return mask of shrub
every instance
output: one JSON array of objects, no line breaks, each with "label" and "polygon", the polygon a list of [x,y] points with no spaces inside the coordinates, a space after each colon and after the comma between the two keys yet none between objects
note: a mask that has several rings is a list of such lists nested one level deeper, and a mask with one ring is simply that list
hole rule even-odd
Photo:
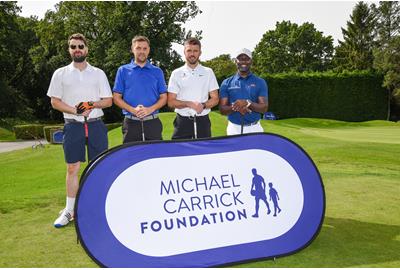
[{"label": "shrub", "polygon": [[45,126],[43,127],[43,131],[45,138],[48,142],[51,142],[50,134],[50,130],[53,129],[62,129],[63,127],[63,125],[53,125],[51,126]]},{"label": "shrub", "polygon": [[26,139],[24,140],[31,139],[35,139],[44,138],[44,136],[43,129],[44,125],[38,124],[30,124],[26,125],[17,125],[13,128],[15,135],[16,139]]}]

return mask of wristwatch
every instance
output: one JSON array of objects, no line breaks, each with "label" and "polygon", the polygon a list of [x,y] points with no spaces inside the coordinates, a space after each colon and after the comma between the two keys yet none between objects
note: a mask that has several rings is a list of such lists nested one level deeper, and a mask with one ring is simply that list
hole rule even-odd
[{"label": "wristwatch", "polygon": [[246,99],[247,103],[246,107],[249,108],[252,102],[250,101],[252,100],[247,99],[247,101]]}]

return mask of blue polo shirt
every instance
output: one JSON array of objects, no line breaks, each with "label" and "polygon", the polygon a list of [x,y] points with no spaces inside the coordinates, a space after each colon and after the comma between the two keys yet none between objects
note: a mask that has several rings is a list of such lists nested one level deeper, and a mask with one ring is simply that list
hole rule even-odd
[{"label": "blue polo shirt", "polygon": [[[220,98],[228,98],[228,103],[233,104],[236,100],[241,99],[247,100],[248,99],[254,102],[258,102],[258,97],[265,97],[268,101],[268,88],[267,84],[265,80],[250,73],[247,77],[243,78],[238,73],[224,80],[220,88]],[[244,124],[248,124],[253,123],[261,119],[261,114],[257,112],[252,112],[244,115]],[[241,125],[241,114],[238,112],[234,112],[228,115],[228,120],[234,124]]]},{"label": "blue polo shirt", "polygon": [[[133,60],[128,64],[119,67],[116,76],[113,91],[122,95],[124,101],[130,105],[135,107],[141,104],[146,107],[152,106],[154,104],[159,100],[160,94],[167,93],[167,88],[163,73],[161,69],[153,65],[148,60],[143,68],[138,65]],[[130,114],[127,110],[122,110],[124,115],[128,115]],[[158,110],[153,113],[158,113]]]}]

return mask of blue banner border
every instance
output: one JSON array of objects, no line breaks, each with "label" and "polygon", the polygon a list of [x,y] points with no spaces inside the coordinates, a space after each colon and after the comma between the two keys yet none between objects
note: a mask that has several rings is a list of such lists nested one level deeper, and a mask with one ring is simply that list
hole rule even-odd
[{"label": "blue banner border", "polygon": [[[282,257],[296,253],[309,246],[312,242],[319,234],[324,220],[326,205],[326,199],[324,187],[320,173],[314,162],[304,149],[292,140],[278,134],[270,133],[253,133],[248,134],[229,136],[224,136],[202,139],[198,139],[163,141],[156,141],[136,142],[120,145],[112,148],[102,153],[89,163],[82,173],[80,181],[80,185],[77,196],[76,202],[76,206],[78,206],[81,191],[89,175],[105,157],[119,150],[133,146],[138,146],[148,144],[163,144],[192,142],[211,141],[229,139],[237,137],[263,135],[274,136],[287,141],[291,143],[298,148],[301,152],[307,156],[317,175],[321,186],[322,204],[322,211],[319,224],[315,232],[308,242],[295,250],[277,255],[253,258],[251,259],[246,259],[224,263],[208,265],[203,265],[206,267],[235,265],[243,263],[268,259]],[[89,250],[82,238],[78,223],[79,217],[77,211],[77,207],[75,207],[75,226],[78,238],[81,242],[82,246],[91,259],[101,267],[109,267],[98,260]],[[145,266],[141,265],[136,267],[158,267],[153,265]],[[164,267],[188,267],[186,266],[167,266]],[[242,147],[238,150],[245,150],[247,149]],[[270,241],[268,240],[262,240],[261,242]],[[215,250],[214,248],[206,251]],[[183,256],[181,255],[173,255],[176,256]],[[238,151],[236,149],[231,151]],[[252,244],[259,242],[249,243]],[[214,153],[212,150],[210,153]],[[167,154],[166,156],[172,156]],[[222,248],[215,248],[220,249]],[[195,253],[197,252],[190,252]]]}]

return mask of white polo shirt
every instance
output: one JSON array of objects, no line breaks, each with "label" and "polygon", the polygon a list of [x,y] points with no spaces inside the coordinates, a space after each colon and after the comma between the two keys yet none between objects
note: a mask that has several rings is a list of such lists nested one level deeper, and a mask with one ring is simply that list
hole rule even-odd
[{"label": "white polo shirt", "polygon": [[[97,101],[101,98],[107,98],[112,97],[112,94],[108,80],[103,70],[92,66],[88,62],[86,68],[82,71],[74,67],[73,62],[69,65],[58,69],[53,74],[47,94],[50,97],[60,98],[65,103],[74,107],[80,102]],[[102,109],[94,108],[87,119],[100,117],[104,115]],[[63,113],[65,119],[74,119],[83,122],[85,117],[79,116],[73,114]]]},{"label": "white polo shirt", "polygon": [[[169,80],[168,88],[168,92],[175,93],[177,96],[177,100],[184,101],[206,102],[209,98],[209,92],[219,89],[218,83],[215,76],[214,72],[211,68],[205,67],[199,64],[194,69],[190,68],[186,63],[185,65],[173,71]],[[194,111],[189,108],[183,108],[181,109],[175,109],[175,112],[183,116],[192,116]],[[207,115],[210,111],[210,109],[205,109],[198,115],[200,116]]]}]

